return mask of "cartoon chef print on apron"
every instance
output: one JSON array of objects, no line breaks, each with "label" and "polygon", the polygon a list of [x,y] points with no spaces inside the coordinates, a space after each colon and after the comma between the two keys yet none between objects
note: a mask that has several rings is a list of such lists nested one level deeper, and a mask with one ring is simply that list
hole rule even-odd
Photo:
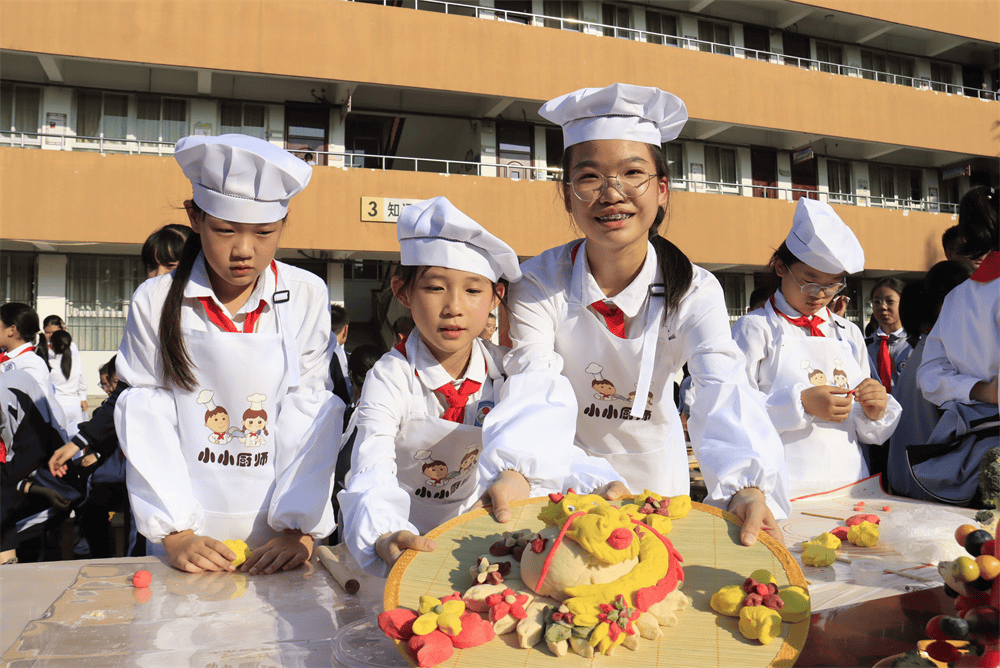
[{"label": "cartoon chef print on apron", "polygon": [[654,489],[666,495],[688,494],[690,487],[686,450],[679,416],[671,401],[673,376],[680,364],[673,359],[672,335],[664,323],[665,303],[655,285],[651,287],[645,308],[636,316],[644,321],[642,335],[636,338],[621,338],[612,333],[600,315],[590,312],[582,302],[583,244],[575,257],[569,308],[566,319],[556,331],[555,348],[564,357],[563,373],[573,385],[580,409],[577,419],[577,442],[588,454],[605,458],[624,479],[630,491],[640,493],[645,489]]},{"label": "cartoon chef print on apron", "polygon": [[[868,470],[858,445],[853,421],[850,417],[843,422],[836,423],[812,417],[810,424],[802,429],[783,432],[781,436],[784,446],[791,497],[797,496],[800,490],[831,489],[868,477]],[[857,386],[868,375],[858,365],[848,343],[834,337],[798,337],[784,336],[776,352],[775,364],[776,374],[771,387],[789,387],[800,386],[803,390],[816,386],[832,385],[848,390]]]},{"label": "cartoon chef print on apron", "polygon": [[[395,438],[397,474],[400,487],[410,493],[409,521],[422,533],[468,510],[482,492],[478,464],[482,446],[482,420],[492,407],[494,402],[481,400],[467,405],[465,411],[475,410],[476,418],[475,425],[460,424],[418,412],[412,412]],[[504,379],[489,354],[484,353],[488,380],[494,383],[494,397]],[[414,395],[419,396],[422,391],[412,360],[410,364]]]},{"label": "cartoon chef print on apron", "polygon": [[[293,335],[282,321],[281,294],[287,295],[276,269],[277,287],[274,301],[278,332],[249,334],[221,331],[214,326],[207,332],[184,330],[185,343],[195,364],[195,391],[175,390],[181,448],[188,467],[192,488],[205,514],[200,533],[218,539],[241,539],[253,546],[260,546],[278,534],[266,522],[275,482],[275,450],[277,433],[266,431],[266,424],[276,419],[278,410],[275,399],[285,395],[289,387],[299,383],[298,348]],[[229,410],[242,416],[242,429],[229,426]],[[208,415],[223,406],[226,419]],[[206,440],[206,426],[211,432]]]}]

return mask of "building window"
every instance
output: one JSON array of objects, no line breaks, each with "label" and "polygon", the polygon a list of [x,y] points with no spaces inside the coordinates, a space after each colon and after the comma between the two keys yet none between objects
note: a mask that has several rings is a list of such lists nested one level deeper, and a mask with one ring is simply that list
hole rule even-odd
[{"label": "building window", "polygon": [[142,95],[137,98],[137,112],[136,135],[140,141],[152,143],[160,142],[173,144],[188,133],[187,115],[187,102],[181,99]]},{"label": "building window", "polygon": [[0,256],[0,279],[3,283],[2,302],[19,302],[34,305],[36,296],[35,295],[36,255],[31,253],[5,251]]},{"label": "building window", "polygon": [[602,6],[602,14],[604,27],[603,32],[605,36],[609,36],[627,39],[634,39],[634,32],[630,29],[632,27],[630,7],[615,5],[606,2]]},{"label": "building window", "polygon": [[705,146],[705,176],[708,188],[712,190],[721,190],[727,187],[734,187],[738,186],[736,167],[736,150],[715,146]]},{"label": "building window", "polygon": [[843,48],[839,45],[820,42],[816,43],[817,58],[819,65],[821,71],[837,74],[841,73],[841,67],[843,64]]},{"label": "building window", "polygon": [[862,51],[863,78],[902,85],[913,85],[914,64],[913,60],[892,55],[868,51]]},{"label": "building window", "polygon": [[121,94],[81,91],[76,94],[76,123],[75,130],[78,142],[90,142],[102,139],[126,140],[128,136],[128,96]]},{"label": "building window", "polygon": [[679,181],[681,186],[685,187],[683,182],[686,178],[686,171],[683,156],[683,144],[679,142],[669,142],[666,146],[667,157],[670,177],[672,181]]},{"label": "building window", "polygon": [[952,68],[951,64],[931,62],[931,88],[936,91],[943,92],[947,92],[950,84],[953,84],[952,73]]},{"label": "building window", "polygon": [[501,176],[516,179],[533,177],[533,170],[529,170],[533,164],[534,128],[528,124],[498,121],[496,126],[498,149],[497,156],[499,165],[506,165],[500,172]]},{"label": "building window", "polygon": [[893,203],[896,198],[895,171],[891,166],[873,164],[869,166],[869,172],[872,200],[875,205],[882,206]]},{"label": "building window", "polygon": [[647,42],[672,46],[677,46],[677,20],[675,16],[669,14],[665,14],[654,10],[646,10],[645,14],[646,24],[646,30],[645,39]]},{"label": "building window", "polygon": [[382,276],[381,267],[387,263],[377,260],[355,260],[344,263],[344,278],[347,280],[379,280]]},{"label": "building window", "polygon": [[923,200],[923,172],[919,169],[904,170],[907,172],[909,189],[909,205],[919,205]]},{"label": "building window", "polygon": [[[41,91],[37,88],[3,83],[0,87],[0,136],[7,138],[11,136],[7,133],[25,133],[34,135],[39,132],[40,123]],[[38,137],[30,137],[30,143],[39,143]]]},{"label": "building window", "polygon": [[265,106],[260,104],[247,104],[235,102],[223,102],[220,106],[220,134],[237,133],[248,135],[262,139],[266,139],[265,127]]},{"label": "building window", "polygon": [[85,350],[116,350],[120,345],[128,313],[128,306],[135,290],[146,278],[146,270],[139,257],[68,255],[67,267],[67,328],[72,331],[79,348]]},{"label": "building window", "polygon": [[828,183],[829,197],[830,201],[838,203],[853,203],[853,184],[851,174],[851,163],[846,161],[828,160],[827,165]]},{"label": "building window", "polygon": [[546,17],[552,17],[545,20],[545,26],[552,28],[577,31],[582,31],[584,25],[579,21],[580,15],[580,5],[579,1],[559,1],[545,0],[543,4],[543,11]]},{"label": "building window", "polygon": [[700,44],[698,48],[702,51],[732,56],[733,52],[731,45],[730,29],[728,25],[714,23],[706,21],[698,21],[698,27]]}]

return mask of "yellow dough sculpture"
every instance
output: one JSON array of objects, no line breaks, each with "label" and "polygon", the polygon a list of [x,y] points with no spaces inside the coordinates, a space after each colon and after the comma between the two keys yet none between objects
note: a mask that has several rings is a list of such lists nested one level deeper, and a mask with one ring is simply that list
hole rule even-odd
[{"label": "yellow dough sculpture", "polygon": [[656,618],[660,625],[676,624],[675,611],[685,608],[689,600],[677,590],[683,580],[682,559],[660,529],[670,530],[672,519],[683,517],[691,508],[689,496],[666,498],[647,491],[636,499],[636,503],[623,509],[613,506],[600,496],[574,494],[571,489],[567,495],[553,494],[538,516],[547,526],[540,532],[532,548],[524,552],[521,563],[521,576],[524,583],[537,593],[562,601],[563,619],[569,618],[565,640],[572,641],[573,631],[593,627],[587,642],[594,650],[605,653],[639,635],[640,619],[646,612]]}]

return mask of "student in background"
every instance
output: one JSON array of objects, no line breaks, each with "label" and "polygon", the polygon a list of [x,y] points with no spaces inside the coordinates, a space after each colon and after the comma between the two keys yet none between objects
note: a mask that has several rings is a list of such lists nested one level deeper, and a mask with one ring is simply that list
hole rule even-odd
[{"label": "student in background", "polygon": [[771,258],[771,269],[780,280],[780,287],[764,307],[737,320],[732,335],[746,356],[746,372],[752,385],[766,395],[767,412],[782,438],[792,498],[825,491],[858,481],[869,474],[860,443],[881,443],[888,439],[900,417],[900,407],[871,376],[867,350],[860,330],[852,323],[829,312],[828,305],[845,286],[846,275],[864,270],[864,253],[856,237],[830,205],[806,198],[799,198],[789,234]]},{"label": "student in background", "polygon": [[335,340],[334,354],[331,360],[330,371],[333,384],[333,392],[348,406],[354,403],[354,390],[348,379],[349,372],[348,367],[348,357],[345,347],[348,335],[350,321],[345,307],[338,304],[332,304],[331,311],[332,332]]},{"label": "student in background", "polygon": [[53,333],[50,339],[51,346],[54,356],[51,360],[50,380],[54,388],[56,401],[60,404],[64,417],[63,425],[68,435],[73,436],[77,433],[79,424],[87,419],[86,413],[87,403],[87,384],[79,355],[74,355],[72,349],[72,336],[63,329]]},{"label": "student in background", "polygon": [[168,273],[177,267],[186,241],[191,232],[191,228],[185,225],[175,224],[168,224],[151,234],[144,243],[141,252],[141,256],[147,272],[147,278],[151,278]]},{"label": "student in background", "polygon": [[888,480],[893,494],[931,501],[915,481],[906,456],[907,446],[928,443],[929,438],[941,415],[939,408],[924,398],[917,384],[917,375],[923,356],[927,337],[937,320],[945,298],[951,290],[969,278],[967,265],[947,260],[935,264],[920,281],[911,284],[904,288],[900,305],[901,319],[910,338],[915,334],[917,338],[916,344],[909,356],[907,364],[899,375],[893,395],[899,402],[904,416],[890,438],[887,467]]},{"label": "student in background", "polygon": [[888,393],[892,394],[892,388],[904,366],[912,349],[900,319],[899,310],[901,296],[904,287],[902,281],[893,277],[886,277],[876,282],[871,291],[870,296],[873,314],[879,326],[867,340],[869,358],[871,362],[872,377],[877,378],[885,387]]}]

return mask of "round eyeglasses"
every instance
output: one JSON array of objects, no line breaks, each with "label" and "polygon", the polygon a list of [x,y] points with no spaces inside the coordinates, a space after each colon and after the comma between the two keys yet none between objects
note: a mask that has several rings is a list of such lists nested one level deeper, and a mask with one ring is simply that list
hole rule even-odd
[{"label": "round eyeglasses", "polygon": [[609,177],[596,172],[586,171],[575,176],[571,181],[571,186],[576,196],[583,201],[594,201],[600,198],[609,186],[613,186],[623,197],[632,198],[640,196],[648,189],[650,181],[658,175],[650,174],[641,168],[631,167],[621,170],[615,177]]},{"label": "round eyeglasses", "polygon": [[845,288],[846,284],[841,282],[823,286],[816,283],[801,283],[791,270],[790,268],[787,268],[788,272],[799,287],[801,292],[806,295],[814,297],[824,293],[824,296],[835,296]]}]

